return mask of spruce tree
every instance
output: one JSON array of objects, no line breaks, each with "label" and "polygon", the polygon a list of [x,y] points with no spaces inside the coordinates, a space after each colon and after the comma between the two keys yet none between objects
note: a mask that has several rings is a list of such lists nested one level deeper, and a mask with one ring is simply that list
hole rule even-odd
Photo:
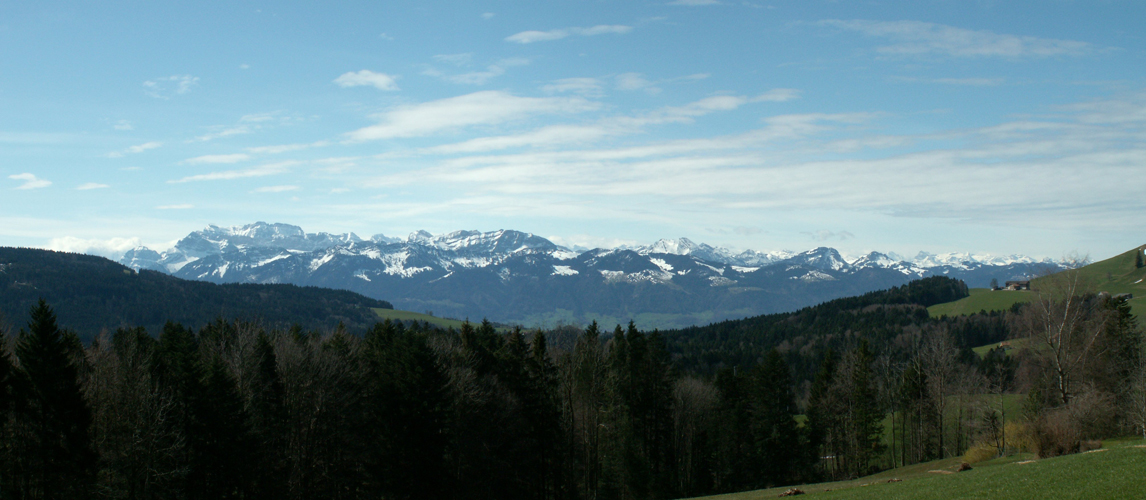
[{"label": "spruce tree", "polygon": [[24,495],[33,498],[88,498],[92,493],[97,455],[93,451],[89,436],[89,430],[92,420],[91,412],[83,399],[78,378],[78,368],[72,360],[79,343],[73,334],[63,331],[57,326],[55,312],[42,299],[31,309],[27,332],[21,329],[16,350],[25,384],[20,384],[21,397],[26,403],[21,416],[30,429],[31,451],[28,483],[30,488]]},{"label": "spruce tree", "polygon": [[8,355],[7,340],[2,329],[0,329],[0,498],[16,498],[15,482],[12,478],[14,471],[12,464],[14,449],[10,434],[9,425],[14,400],[13,381],[15,374],[15,368]]},{"label": "spruce tree", "polygon": [[277,368],[277,361],[271,339],[264,333],[259,333],[255,353],[258,360],[258,365],[254,383],[252,399],[250,403],[253,438],[257,444],[258,461],[259,465],[256,474],[256,490],[259,496],[265,498],[282,498],[285,494],[285,488],[288,482],[285,458],[286,454],[285,437],[287,433],[286,426],[286,412],[284,402],[284,387]]},{"label": "spruce tree", "polygon": [[760,465],[759,486],[766,487],[792,483],[795,478],[795,467],[798,461],[797,450],[799,439],[795,418],[795,398],[791,386],[791,377],[788,366],[779,352],[773,348],[766,356],[763,363],[754,368],[752,384],[752,427],[754,442]]},{"label": "spruce tree", "polygon": [[[437,498],[448,494],[450,487],[445,458],[448,437],[446,433],[447,406],[446,375],[439,370],[425,336],[405,331],[400,324],[388,320],[377,324],[365,335],[363,355],[366,367],[366,418],[372,428],[370,448],[369,473],[376,482],[384,498]],[[475,342],[473,329],[467,323],[463,327]]]}]

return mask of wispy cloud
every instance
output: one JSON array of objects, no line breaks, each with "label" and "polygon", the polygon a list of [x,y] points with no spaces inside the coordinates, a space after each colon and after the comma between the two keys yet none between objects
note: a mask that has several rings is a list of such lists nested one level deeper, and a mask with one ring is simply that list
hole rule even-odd
[{"label": "wispy cloud", "polygon": [[425,136],[448,130],[479,125],[496,124],[523,119],[537,114],[561,114],[576,113],[600,108],[598,103],[575,97],[550,97],[546,98],[520,97],[502,91],[483,91],[414,105],[400,106],[378,116],[380,123],[351,132],[347,134],[349,140],[356,141]]},{"label": "wispy cloud", "polygon": [[191,165],[202,164],[230,164],[245,161],[251,158],[248,154],[238,154],[205,155],[187,159],[179,163]]},{"label": "wispy cloud", "polygon": [[773,89],[756,96],[751,99],[754,102],[785,102],[798,99],[801,93],[798,89],[779,88],[777,89]]},{"label": "wispy cloud", "polygon": [[255,193],[277,193],[300,190],[300,186],[290,185],[278,185],[276,186],[271,186],[261,187],[256,189],[251,192]]},{"label": "wispy cloud", "polygon": [[974,86],[981,87],[996,86],[1004,84],[1006,80],[1002,78],[927,78],[909,77],[895,77],[891,80],[910,83],[921,83],[962,86]]},{"label": "wispy cloud", "polygon": [[101,189],[110,187],[109,185],[100,183],[88,182],[90,183],[85,183],[80,185],[75,188],[78,190],[86,190]]},{"label": "wispy cloud", "polygon": [[629,91],[642,90],[650,94],[657,94],[663,90],[659,85],[666,84],[675,84],[695,82],[709,78],[710,75],[706,73],[700,73],[652,81],[646,79],[643,74],[634,72],[630,72],[620,74],[615,77],[615,86],[618,90]]},{"label": "wispy cloud", "polygon": [[200,78],[189,75],[173,75],[173,76],[157,78],[143,82],[143,87],[148,95],[155,98],[168,99],[176,95],[182,95],[187,93],[198,84]]},{"label": "wispy cloud", "polygon": [[110,158],[118,158],[122,157],[126,154],[137,154],[149,150],[161,147],[164,143],[156,141],[153,141],[129,147],[123,150],[109,153],[106,156]]},{"label": "wispy cloud", "polygon": [[717,5],[722,3],[717,0],[675,0],[667,4],[669,5],[694,6],[698,6]]},{"label": "wispy cloud", "polygon": [[[547,151],[530,150],[512,154],[476,154],[442,159],[426,167],[380,176],[363,183],[363,187],[435,186],[434,190],[481,193],[458,205],[435,198],[394,208],[414,214],[469,212],[486,215],[616,220],[709,226],[712,214],[720,214],[730,226],[758,221],[761,213],[797,213],[808,210],[849,216],[855,221],[876,218],[965,221],[981,226],[1114,231],[1136,226],[1135,215],[1146,209],[1137,183],[1109,183],[1112,178],[1133,178],[1146,162],[1146,96],[1132,95],[1063,108],[1040,120],[1026,119],[983,128],[924,135],[866,135],[881,114],[809,114],[768,116],[764,128],[737,135],[659,142],[612,148],[576,147]],[[674,107],[642,115],[649,120],[685,119],[710,110],[736,108],[751,99],[734,97]],[[841,138],[872,144],[912,144],[911,148],[875,149],[859,157],[836,153]],[[808,232],[807,237],[827,240],[856,239],[851,231]],[[457,150],[485,151],[478,142],[460,143]],[[674,207],[652,212],[648,206]]]},{"label": "wispy cloud", "polygon": [[379,73],[368,70],[361,70],[357,72],[348,72],[341,75],[333,81],[341,87],[370,86],[382,91],[397,91],[399,88],[396,83],[397,77],[383,73]]},{"label": "wispy cloud", "polygon": [[23,173],[19,174],[8,175],[10,179],[21,181],[25,182],[15,189],[26,190],[44,188],[50,186],[53,182],[37,177],[36,175],[29,173]]},{"label": "wispy cloud", "polygon": [[331,143],[328,141],[318,141],[311,143],[302,143],[253,147],[245,148],[246,151],[256,154],[277,154],[302,150],[311,148],[328,146]]},{"label": "wispy cloud", "polygon": [[817,24],[861,33],[868,36],[889,39],[895,43],[876,48],[878,52],[889,55],[919,55],[934,54],[958,57],[1005,57],[1009,58],[1063,56],[1075,56],[1094,51],[1096,47],[1086,42],[996,33],[984,30],[973,30],[932,23],[913,21],[831,20],[824,20]]},{"label": "wispy cloud", "polygon": [[557,93],[571,93],[589,97],[598,97],[603,95],[602,84],[597,78],[567,78],[556,80],[543,86],[542,90],[550,94]]},{"label": "wispy cloud", "polygon": [[160,210],[178,210],[191,209],[195,206],[191,204],[173,204],[171,205],[164,205],[154,207]]},{"label": "wispy cloud", "polygon": [[491,137],[481,137],[457,143],[437,146],[420,150],[422,154],[451,154],[483,152],[522,147],[548,147],[579,144],[588,144],[604,138],[637,133],[647,126],[670,123],[688,123],[699,117],[717,112],[734,110],[747,103],[760,100],[739,96],[713,96],[680,106],[669,106],[629,116],[615,116],[602,119],[595,123],[583,125],[552,125],[524,133]]},{"label": "wispy cloud", "polygon": [[849,231],[843,230],[839,231],[821,230],[805,232],[801,232],[809,237],[814,241],[818,242],[833,241],[845,241],[853,238],[856,236]]},{"label": "wispy cloud", "polygon": [[458,53],[456,54],[441,54],[432,56],[434,60],[441,63],[445,63],[461,67],[471,65],[473,53]]},{"label": "wispy cloud", "polygon": [[126,120],[119,120],[114,122],[113,126],[114,130],[123,131],[129,131],[135,129],[130,122]]},{"label": "wispy cloud", "polygon": [[546,31],[537,31],[533,30],[520,32],[510,36],[505,39],[506,41],[523,44],[562,39],[572,35],[585,36],[593,36],[605,34],[624,34],[631,31],[633,27],[622,25],[599,25],[587,28],[574,27],[550,30]]},{"label": "wispy cloud", "polygon": [[[484,71],[474,71],[458,74],[449,74],[432,67],[427,67],[422,73],[428,76],[437,77],[455,84],[474,85],[481,85],[496,77],[503,75],[509,67],[528,65],[531,60],[524,58],[506,58],[487,66]],[[435,60],[441,60],[460,67],[470,66],[468,54],[455,54],[443,56],[435,56]]]},{"label": "wispy cloud", "polygon": [[141,153],[148,150],[158,148],[162,146],[162,142],[148,142],[146,143],[129,147],[124,150],[124,152],[134,154]]},{"label": "wispy cloud", "polygon": [[655,86],[640,73],[630,72],[617,75],[616,80],[616,89],[625,91],[642,90],[652,94],[659,93],[662,89]]},{"label": "wispy cloud", "polygon": [[290,122],[291,118],[287,116],[280,116],[276,113],[256,113],[241,116],[235,125],[223,125],[208,127],[211,132],[196,137],[195,141],[205,142],[217,139],[253,133],[273,124],[273,122],[284,123]]},{"label": "wispy cloud", "polygon": [[282,174],[288,171],[290,167],[299,163],[295,161],[283,162],[268,164],[248,169],[213,172],[204,174],[189,176],[174,180],[168,180],[169,184],[205,181],[226,180],[233,180],[237,179],[259,177]]}]

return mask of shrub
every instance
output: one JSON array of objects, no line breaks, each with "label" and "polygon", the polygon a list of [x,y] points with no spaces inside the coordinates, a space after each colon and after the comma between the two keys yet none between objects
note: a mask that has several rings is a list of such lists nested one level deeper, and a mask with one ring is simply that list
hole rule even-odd
[{"label": "shrub", "polygon": [[1034,430],[1032,425],[1026,422],[1018,421],[1011,421],[1006,424],[1004,430],[1008,450],[1013,450],[1017,452],[1035,453],[1037,450],[1037,442],[1034,436]]},{"label": "shrub", "polygon": [[1046,458],[1075,453],[1079,452],[1080,438],[1078,427],[1068,412],[1060,409],[1048,412],[1035,423],[1035,435],[1037,447],[1037,453],[1040,458]]},{"label": "shrub", "polygon": [[964,462],[971,464],[977,463],[995,458],[998,454],[998,450],[993,442],[985,441],[980,441],[968,449],[965,453],[963,457]]}]

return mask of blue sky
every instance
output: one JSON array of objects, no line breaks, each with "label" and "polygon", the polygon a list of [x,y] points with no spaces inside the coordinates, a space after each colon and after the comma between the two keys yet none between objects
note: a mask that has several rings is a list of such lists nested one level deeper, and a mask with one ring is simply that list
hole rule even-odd
[{"label": "blue sky", "polygon": [[113,254],[140,243],[161,249],[206,224],[237,225],[259,220],[292,223],[313,231],[403,236],[415,230],[520,229],[569,245],[608,246],[680,237],[743,249],[799,251],[826,244],[852,255],[874,250],[902,253],[958,251],[1055,257],[1074,251],[1102,259],[1146,242],[1146,1],[941,1],[865,2],[680,0],[653,2],[343,2],[339,5],[278,2],[0,2],[0,244]]}]

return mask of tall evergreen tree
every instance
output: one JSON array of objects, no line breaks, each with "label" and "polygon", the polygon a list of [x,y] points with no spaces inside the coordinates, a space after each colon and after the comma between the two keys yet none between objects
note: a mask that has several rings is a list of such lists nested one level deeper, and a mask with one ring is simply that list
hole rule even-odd
[{"label": "tall evergreen tree", "polygon": [[[811,386],[805,415],[807,419],[805,426],[810,451],[813,455],[814,463],[822,463],[819,457],[835,455],[838,450],[839,425],[840,419],[830,392],[833,384],[838,361],[833,351],[829,348],[825,354]],[[824,467],[829,467],[833,463],[824,463]],[[835,473],[834,469],[826,472]]]},{"label": "tall evergreen tree", "polygon": [[791,375],[787,364],[778,350],[772,349],[766,356],[763,362],[752,371],[752,428],[756,453],[759,457],[760,473],[759,487],[775,486],[794,482],[799,459],[797,454],[799,439],[795,417],[796,411],[794,394],[791,387]]},{"label": "tall evergreen tree", "polygon": [[375,427],[369,435],[376,440],[372,445],[371,471],[385,498],[439,498],[447,494],[452,486],[445,481],[449,475],[445,466],[447,402],[445,390],[446,380],[438,367],[425,337],[419,334],[407,332],[399,324],[387,320],[376,325],[367,333],[364,344],[364,356],[367,368],[366,382],[368,422]]},{"label": "tall evergreen tree", "polygon": [[254,383],[252,399],[250,403],[253,437],[257,444],[258,464],[255,490],[258,496],[264,498],[283,498],[288,481],[285,461],[286,411],[284,404],[284,387],[277,368],[277,360],[271,340],[265,333],[259,333],[255,354],[259,362]]},{"label": "tall evergreen tree", "polygon": [[526,417],[531,423],[531,431],[537,450],[536,460],[530,464],[535,480],[533,497],[540,499],[558,498],[564,488],[563,459],[566,449],[560,438],[560,405],[558,391],[558,371],[549,355],[546,336],[539,329],[531,339],[530,353],[526,368],[535,391],[534,398],[528,402],[525,411]]},{"label": "tall evergreen tree", "polygon": [[192,437],[193,451],[190,478],[192,482],[192,490],[197,498],[245,498],[252,493],[254,446],[250,434],[249,420],[233,378],[220,360],[216,359],[208,365],[203,383],[203,398],[194,415],[197,433]]},{"label": "tall evergreen tree", "polygon": [[31,310],[28,331],[20,330],[16,352],[26,383],[19,386],[25,393],[21,397],[26,403],[22,417],[30,427],[32,454],[29,458],[30,490],[24,493],[27,497],[48,499],[85,498],[91,496],[97,457],[92,448],[89,436],[89,429],[92,419],[90,410],[83,399],[78,379],[78,368],[72,360],[78,358],[79,341],[73,334],[59,330],[53,311],[42,298]]},{"label": "tall evergreen tree", "polygon": [[851,355],[847,422],[848,444],[848,471],[850,476],[858,477],[869,473],[872,461],[882,452],[883,419],[885,414],[879,406],[877,391],[871,368],[873,357],[866,341],[862,339]]},{"label": "tall evergreen tree", "polygon": [[12,419],[12,411],[16,394],[13,388],[16,374],[16,370],[8,353],[8,344],[6,336],[0,327],[0,498],[18,498],[16,487],[18,483],[14,478],[16,471],[14,462],[17,449],[11,435],[10,423]]}]

